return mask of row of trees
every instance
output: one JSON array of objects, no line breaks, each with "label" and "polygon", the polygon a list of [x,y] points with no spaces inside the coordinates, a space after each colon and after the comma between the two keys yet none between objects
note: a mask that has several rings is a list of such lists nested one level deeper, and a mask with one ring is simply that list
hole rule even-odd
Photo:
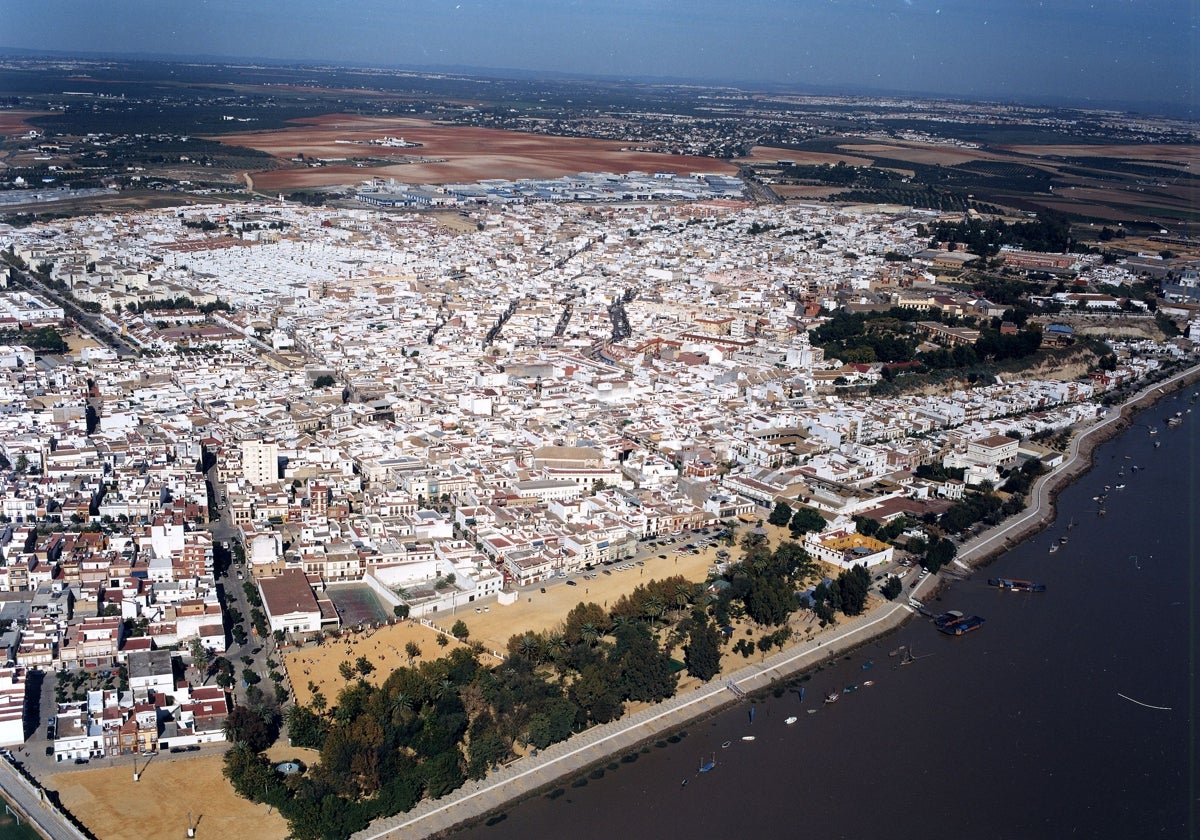
[{"label": "row of trees", "polygon": [[[343,663],[347,684],[331,703],[317,691],[309,704],[292,707],[286,719],[292,744],[320,750],[320,763],[303,774],[280,777],[260,753],[270,729],[269,709],[239,713],[229,735],[236,745],[226,755],[225,772],[241,795],[279,808],[296,840],[347,836],[376,818],[409,809],[424,796],[439,797],[513,757],[522,745],[540,750],[589,726],[618,719],[629,702],[657,702],[674,695],[682,668],[703,681],[719,675],[722,650],[730,643],[728,621],[743,614],[762,626],[775,627],[757,646],[762,652],[788,642],[788,618],[799,606],[797,595],[817,570],[799,544],[785,541],[772,551],[761,532],[744,537],[742,559],[708,587],[674,576],[640,585],[607,608],[591,602],[577,604],[557,627],[541,632],[526,632],[510,637],[503,663],[487,668],[478,659],[479,646],[458,646],[443,658],[396,669],[377,688],[364,679],[374,670],[367,659]],[[870,577],[863,569],[842,574],[822,596],[821,603],[856,614],[864,605]],[[469,637],[465,623],[457,622],[452,635]],[[741,654],[749,656],[756,647],[741,639]]]}]

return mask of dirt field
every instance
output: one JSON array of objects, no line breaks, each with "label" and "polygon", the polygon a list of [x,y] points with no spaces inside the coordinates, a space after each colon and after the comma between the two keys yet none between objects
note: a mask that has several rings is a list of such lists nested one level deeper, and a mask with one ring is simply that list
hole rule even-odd
[{"label": "dirt field", "polygon": [[940,145],[896,142],[885,144],[845,144],[838,146],[848,152],[908,161],[920,164],[950,166],[980,160],[991,160],[1021,162],[1019,158],[987,152],[983,150]]},{"label": "dirt field", "polygon": [[[132,782],[132,759],[122,759],[115,766],[60,773],[46,779],[46,786],[59,792],[63,804],[100,840],[138,840],[185,837],[189,811],[194,822],[198,822],[197,837],[242,837],[257,840],[283,840],[287,835],[287,824],[276,812],[238,797],[221,773],[222,759],[220,753],[194,758],[156,757],[149,764],[137,783]],[[284,750],[289,756],[303,751]]]},{"label": "dirt field", "polygon": [[770,147],[756,146],[751,151],[749,156],[738,160],[743,163],[764,164],[772,164],[779,160],[789,160],[798,165],[817,165],[826,164],[835,165],[839,162],[843,162],[847,165],[860,166],[872,166],[873,160],[869,158],[846,155]]},{"label": "dirt field", "polygon": [[[699,583],[707,578],[709,568],[717,561],[715,546],[697,555],[677,555],[672,547],[657,549],[668,557],[660,560],[655,553],[645,566],[619,571],[612,567],[610,576],[599,572],[593,581],[574,575],[575,587],[558,580],[547,586],[544,595],[537,586],[523,592],[519,601],[506,607],[490,601],[485,611],[476,612],[476,605],[459,606],[455,612],[438,617],[435,621],[453,645],[457,643],[449,634],[450,627],[460,618],[468,627],[470,641],[479,640],[487,651],[504,655],[509,637],[531,630],[538,632],[556,627],[577,603],[590,601],[606,607],[642,583],[679,574]],[[284,659],[298,703],[307,703],[311,700],[310,681],[331,703],[347,682],[338,672],[339,663],[364,655],[377,669],[367,678],[378,685],[395,668],[408,664],[404,645],[413,640],[423,653],[419,660],[439,658],[452,648],[436,645],[438,630],[411,621],[369,632],[345,634],[339,639],[287,653]],[[817,630],[810,614],[802,612],[793,617],[792,628],[804,640]],[[746,622],[735,623],[735,638],[757,639],[764,631]],[[734,670],[747,663],[741,656],[727,651],[722,658],[723,669]],[[785,529],[768,528],[772,546],[788,536]],[[730,551],[737,557],[738,548]]]},{"label": "dirt field", "polygon": [[0,137],[9,137],[23,134],[34,128],[25,120],[36,117],[46,115],[50,112],[11,110],[0,111]]},{"label": "dirt field", "polygon": [[[577,585],[571,587],[559,580],[548,586],[544,595],[537,586],[525,591],[518,602],[506,607],[490,601],[485,612],[475,612],[475,605],[458,607],[456,611],[436,618],[435,622],[456,645],[448,631],[457,619],[462,619],[470,631],[469,641],[480,641],[487,651],[504,655],[508,639],[527,630],[540,631],[552,628],[562,621],[568,611],[581,601],[590,601],[606,606],[641,583],[678,574],[695,581],[703,581],[716,558],[714,547],[698,555],[679,555],[665,548],[658,551],[669,556],[664,560],[655,556],[643,566],[606,575],[599,572],[594,580],[585,580],[576,574]],[[411,640],[420,647],[423,659],[439,658],[449,650],[436,645],[438,630],[413,622],[405,622],[371,632],[345,634],[339,639],[285,654],[284,659],[298,703],[308,703],[312,693],[307,687],[311,681],[331,702],[346,683],[338,671],[339,663],[365,655],[377,668],[368,678],[377,684],[393,669],[408,664],[404,646]]]},{"label": "dirt field", "polygon": [[[336,163],[321,167],[299,167],[252,173],[256,189],[267,191],[349,184],[373,177],[393,178],[408,183],[473,182],[489,178],[528,178],[553,177],[590,171],[672,171],[683,175],[691,172],[736,173],[734,166],[708,158],[625,151],[619,141],[555,137],[491,129],[442,125],[419,119],[365,117],[337,114],[299,122],[295,127],[276,131],[226,135],[210,138],[227,144],[253,147],[287,161],[302,152],[306,158],[395,158],[397,165],[364,167]],[[387,136],[423,144],[419,147],[395,148],[368,145],[368,141]],[[403,163],[403,159],[415,157],[446,159],[437,163]]]},{"label": "dirt field", "polygon": [[1038,157],[1058,156],[1071,157],[1097,157],[1120,158],[1133,161],[1173,162],[1186,165],[1189,170],[1196,171],[1200,166],[1200,146],[1190,145],[1155,145],[1151,144],[1121,145],[1017,145],[1000,147],[1016,154]]}]

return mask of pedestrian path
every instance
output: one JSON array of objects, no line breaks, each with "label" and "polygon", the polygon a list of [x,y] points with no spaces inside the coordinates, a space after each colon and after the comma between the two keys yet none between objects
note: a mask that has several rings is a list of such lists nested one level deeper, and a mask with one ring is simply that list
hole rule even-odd
[{"label": "pedestrian path", "polygon": [[495,811],[512,801],[585,769],[598,762],[634,749],[653,736],[676,729],[734,701],[730,686],[742,693],[758,690],[787,675],[799,671],[900,625],[913,612],[904,604],[889,604],[873,612],[847,621],[833,635],[797,645],[740,670],[612,722],[597,726],[539,752],[516,760],[480,781],[471,781],[442,799],[424,800],[407,813],[377,821],[367,829],[352,836],[352,840],[376,840],[427,837]]}]

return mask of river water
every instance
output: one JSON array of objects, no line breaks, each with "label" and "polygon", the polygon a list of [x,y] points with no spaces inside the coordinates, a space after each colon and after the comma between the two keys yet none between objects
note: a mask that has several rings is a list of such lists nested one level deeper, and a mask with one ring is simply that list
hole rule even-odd
[{"label": "river water", "polygon": [[[1190,387],[1136,417],[1134,426],[1096,451],[1095,467],[1060,495],[1058,522],[967,579],[951,583],[933,610],[957,609],[986,617],[985,627],[962,638],[943,637],[919,617],[891,635],[815,672],[806,683],[803,701],[793,684],[752,704],[744,703],[687,727],[678,743],[662,743],[577,788],[564,779],[561,795],[535,797],[507,808],[501,818],[453,834],[459,840],[509,840],[561,836],[577,840],[662,837],[725,838],[780,836],[912,838],[946,834],[968,838],[1186,838],[1198,835],[1196,671],[1200,496],[1200,401],[1191,414]],[[1048,585],[1045,594],[1011,593],[986,586],[988,575],[1040,580]],[[858,683],[859,688],[831,706],[820,703],[823,695]],[[889,653],[909,645],[919,659],[907,668]],[[1183,411],[1183,426],[1169,430],[1163,419]],[[1048,546],[1066,534],[1070,541],[1052,554]],[[1097,516],[1098,495],[1106,495],[1106,516]],[[699,775],[698,766],[715,758],[715,768]]]}]

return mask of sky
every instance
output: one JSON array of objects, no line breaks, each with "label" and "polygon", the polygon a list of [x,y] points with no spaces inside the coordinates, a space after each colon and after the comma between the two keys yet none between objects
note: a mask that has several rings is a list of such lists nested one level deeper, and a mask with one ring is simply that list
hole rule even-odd
[{"label": "sky", "polygon": [[257,0],[0,0],[0,48],[270,59],[363,66],[464,67],[594,76],[784,84],[802,91],[837,87],[1032,102],[1049,101],[1089,105],[1160,103],[1194,117],[1200,66],[1200,0],[763,0]]}]

